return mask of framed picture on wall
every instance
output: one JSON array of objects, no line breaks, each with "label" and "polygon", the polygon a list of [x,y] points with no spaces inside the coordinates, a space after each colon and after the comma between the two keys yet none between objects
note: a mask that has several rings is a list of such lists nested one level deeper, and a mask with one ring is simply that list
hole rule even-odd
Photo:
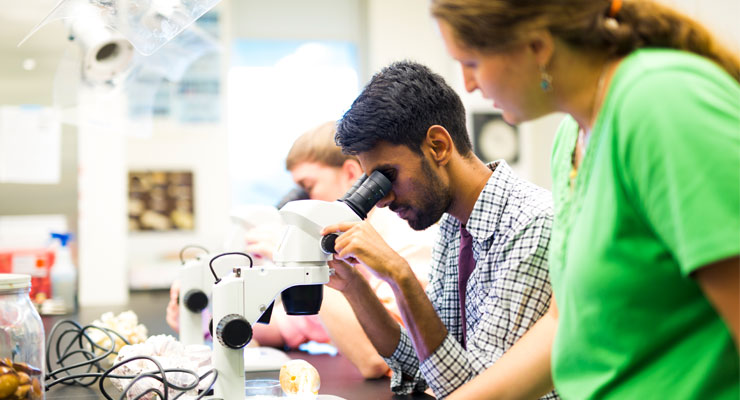
[{"label": "framed picture on wall", "polygon": [[515,164],[519,159],[520,150],[519,133],[517,127],[510,125],[503,120],[501,114],[494,112],[474,112],[472,115],[472,140],[475,153],[482,160],[486,162],[503,159],[509,164]]},{"label": "framed picture on wall", "polygon": [[129,231],[192,231],[194,227],[194,200],[193,173],[189,171],[129,171],[128,178],[128,203]]}]

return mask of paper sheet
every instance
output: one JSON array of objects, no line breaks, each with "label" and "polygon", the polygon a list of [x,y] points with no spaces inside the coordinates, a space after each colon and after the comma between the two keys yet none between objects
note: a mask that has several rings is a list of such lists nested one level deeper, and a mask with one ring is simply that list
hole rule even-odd
[{"label": "paper sheet", "polygon": [[57,111],[51,108],[32,105],[22,106],[0,106],[0,183],[49,184],[59,184],[61,171],[61,124]]}]

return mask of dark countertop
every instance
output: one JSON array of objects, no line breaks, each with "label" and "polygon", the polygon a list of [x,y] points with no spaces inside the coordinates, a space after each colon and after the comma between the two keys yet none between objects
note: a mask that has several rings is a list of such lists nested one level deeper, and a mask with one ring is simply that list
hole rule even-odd
[{"label": "dark countertop", "polygon": [[[328,394],[342,397],[348,400],[405,399],[433,399],[433,397],[422,393],[406,396],[393,395],[389,388],[389,378],[365,380],[354,366],[345,358],[340,355],[332,356],[324,354],[314,355],[298,351],[292,351],[287,354],[293,359],[304,359],[316,367],[321,377],[321,394]],[[89,324],[106,312],[118,313],[132,309],[137,315],[140,323],[147,327],[149,335],[166,334],[177,336],[165,323],[165,308],[170,296],[167,290],[157,290],[155,291],[132,291],[128,305],[123,306],[105,307],[87,307],[80,309],[75,315],[61,316],[42,316],[46,334],[50,332],[53,324],[62,319],[72,319],[83,325]],[[77,399],[100,399],[104,398],[96,383],[90,387],[55,385],[46,395],[46,400]],[[278,379],[278,371],[245,373],[246,379],[265,378]],[[106,389],[111,396],[117,397],[120,393],[106,382]]]}]

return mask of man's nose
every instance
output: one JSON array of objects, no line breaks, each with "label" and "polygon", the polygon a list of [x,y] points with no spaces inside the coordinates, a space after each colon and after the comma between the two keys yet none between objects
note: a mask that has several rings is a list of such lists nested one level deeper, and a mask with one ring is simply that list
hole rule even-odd
[{"label": "man's nose", "polygon": [[389,206],[395,198],[393,191],[389,191],[387,195],[381,199],[376,203],[376,207],[381,208]]}]

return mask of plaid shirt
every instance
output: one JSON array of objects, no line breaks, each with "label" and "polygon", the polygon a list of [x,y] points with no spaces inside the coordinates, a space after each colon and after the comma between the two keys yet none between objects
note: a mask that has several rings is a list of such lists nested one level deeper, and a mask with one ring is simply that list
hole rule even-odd
[{"label": "plaid shirt", "polygon": [[[426,291],[437,313],[448,330],[448,335],[440,346],[420,365],[407,331],[402,327],[401,338],[395,351],[386,361],[392,370],[391,388],[394,392],[404,394],[414,391],[424,391],[428,384],[438,398],[443,398],[497,361],[548,309],[551,292],[548,273],[547,254],[552,218],[552,200],[549,192],[517,177],[503,160],[488,164],[494,171],[475,204],[466,227],[473,237],[473,250],[476,266],[468,281],[466,292],[466,327],[462,327],[458,289],[458,262],[460,239],[460,222],[447,213],[440,222],[440,236],[434,248],[430,281]],[[467,350],[462,345],[462,328],[466,329]],[[558,398],[553,392],[544,398]]]}]

